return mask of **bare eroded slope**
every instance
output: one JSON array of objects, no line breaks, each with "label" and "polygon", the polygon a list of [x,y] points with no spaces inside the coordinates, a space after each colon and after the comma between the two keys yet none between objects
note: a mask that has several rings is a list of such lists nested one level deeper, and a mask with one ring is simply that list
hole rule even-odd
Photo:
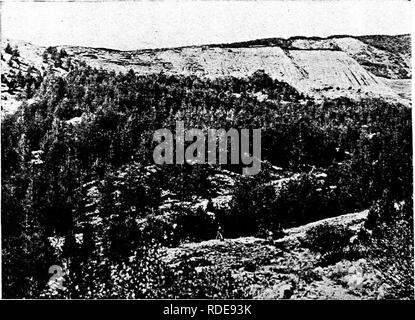
[{"label": "bare eroded slope", "polygon": [[[410,52],[406,50],[397,51],[387,46],[386,40],[380,36],[365,38],[342,36],[337,36],[324,39],[318,38],[304,38],[257,40],[247,43],[133,51],[121,51],[105,49],[64,46],[69,58],[73,61],[84,62],[93,67],[122,72],[126,72],[131,69],[140,74],[165,72],[171,74],[195,75],[212,78],[227,76],[246,77],[258,70],[263,70],[273,78],[286,82],[308,96],[318,98],[333,98],[344,96],[357,99],[363,97],[378,97],[410,104],[410,79],[411,75]],[[7,79],[13,73],[26,70],[31,65],[41,73],[51,68],[52,63],[42,60],[42,54],[46,48],[30,44],[26,42],[3,39],[1,65],[2,79]],[[15,92],[11,92],[3,82],[2,87],[2,109],[16,109]],[[20,57],[11,63],[9,55],[4,52],[7,42],[20,50]],[[409,36],[396,36],[395,40],[405,48],[410,41]],[[63,74],[65,70],[52,67],[57,72]]]}]

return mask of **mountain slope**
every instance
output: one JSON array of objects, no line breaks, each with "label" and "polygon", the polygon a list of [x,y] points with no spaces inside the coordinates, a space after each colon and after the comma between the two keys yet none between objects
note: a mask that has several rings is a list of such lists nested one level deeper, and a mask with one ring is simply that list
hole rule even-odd
[{"label": "mountain slope", "polygon": [[[131,69],[140,74],[158,73],[189,74],[205,77],[214,78],[227,76],[246,77],[258,70],[263,70],[273,78],[286,82],[301,92],[311,97],[319,98],[333,98],[344,96],[352,98],[370,97],[379,97],[410,104],[410,83],[411,73],[410,58],[411,54],[409,48],[410,36],[365,36],[361,37],[337,36],[326,38],[312,38],[298,37],[287,39],[262,39],[241,43],[132,51],[120,51],[107,49],[66,46],[58,48],[66,51],[68,55],[61,59],[64,63],[69,59],[75,62],[81,62],[96,68],[102,68],[119,72],[126,72]],[[7,79],[20,71],[25,71],[29,65],[40,73],[51,68],[56,72],[65,73],[63,68],[54,66],[53,61],[42,57],[46,48],[19,41],[6,40],[2,42],[2,57],[1,61],[2,79],[2,109],[14,110],[18,104],[15,100],[16,94],[6,86]],[[18,49],[21,55],[10,62],[10,55],[4,52],[7,42]]]},{"label": "mountain slope", "polygon": [[304,37],[300,36],[287,39],[277,38],[269,38],[229,44],[215,45],[211,46],[224,48],[229,47],[236,48],[258,46],[277,46],[289,50],[294,50],[298,49],[305,50],[319,50],[323,49],[328,50],[341,51],[345,52],[354,59],[361,63],[364,68],[378,76],[393,79],[407,79],[411,77],[411,40],[410,35],[398,35],[394,36],[380,35],[358,36],[336,35],[325,38],[315,37]]},{"label": "mountain slope", "polygon": [[[212,46],[192,47],[156,50],[145,50],[134,52],[104,52],[96,50],[93,55],[83,49],[75,48],[68,48],[68,52],[73,52],[75,56],[93,66],[125,72],[130,68],[139,73],[154,73],[163,72],[195,75],[214,78],[224,76],[247,77],[260,68],[274,78],[286,82],[305,94],[319,98],[324,97],[332,98],[342,96],[355,97],[368,96],[380,96],[399,100],[399,93],[397,89],[392,87],[387,79],[378,75],[385,75],[378,72],[372,73],[374,68],[369,66],[376,65],[386,69],[390,75],[389,79],[402,79],[402,75],[409,76],[409,67],[402,68],[393,64],[389,58],[389,54],[377,49],[373,48],[354,38],[347,37],[342,39],[316,41],[312,40],[294,40],[289,48],[282,46],[244,46],[238,47]],[[391,66],[398,70],[390,70]]]},{"label": "mountain slope", "polygon": [[[292,42],[292,46],[301,49],[326,49],[341,50],[354,59],[368,71],[377,76],[392,79],[406,79],[411,77],[410,62],[410,51],[404,50],[401,52],[391,52],[389,48],[383,50],[381,45],[377,46],[375,41],[367,41],[368,39],[373,40],[373,38],[364,38],[361,40],[357,38],[349,37],[344,37],[342,38],[335,38],[320,40],[307,40],[309,39],[296,40]],[[408,38],[405,42],[409,43],[410,39]]]}]

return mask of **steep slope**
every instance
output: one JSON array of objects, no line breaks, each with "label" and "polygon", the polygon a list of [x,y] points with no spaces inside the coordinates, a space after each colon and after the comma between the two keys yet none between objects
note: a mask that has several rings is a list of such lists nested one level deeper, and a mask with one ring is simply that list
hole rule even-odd
[{"label": "steep slope", "polygon": [[[1,54],[1,108],[2,112],[11,113],[15,112],[20,104],[26,99],[31,104],[30,93],[28,98],[27,90],[34,91],[33,85],[39,85],[43,76],[47,70],[51,70],[57,74],[64,74],[68,72],[60,67],[55,67],[50,59],[43,58],[43,54],[46,48],[38,46],[22,41],[17,41],[3,40]],[[13,50],[16,49],[15,53],[8,53],[6,48],[8,43]]]},{"label": "steep slope", "polygon": [[378,76],[393,79],[409,79],[411,76],[411,38],[409,34],[392,36],[383,35],[353,36],[341,35],[330,36],[326,38],[316,37],[306,37],[298,36],[287,39],[275,38],[260,39],[237,43],[213,45],[210,47],[233,48],[237,48],[257,46],[277,46],[289,50],[301,49],[304,50],[317,50],[321,49],[339,51],[343,51],[359,62],[364,68]]},{"label": "steep slope", "polygon": [[385,36],[387,35],[377,35],[373,36],[365,36],[357,37],[359,40],[373,47],[388,53],[392,56],[390,60],[393,63],[389,66],[394,69],[396,68],[397,79],[405,79],[411,77],[411,36],[409,35]]},{"label": "steep slope", "polygon": [[[214,78],[226,76],[246,77],[258,70],[263,70],[273,78],[286,82],[301,92],[311,97],[320,98],[333,98],[343,96],[358,98],[371,96],[384,98],[410,104],[410,80],[411,74],[409,42],[411,37],[403,35],[394,37],[378,36],[355,37],[345,36],[335,36],[327,38],[310,38],[298,37],[287,39],[264,39],[241,43],[176,48],[132,51],[122,51],[103,49],[65,46],[57,49],[64,48],[67,54],[61,61],[83,62],[93,67],[122,72],[126,72],[131,69],[140,74],[158,73],[162,72]],[[14,111],[19,104],[17,100],[19,89],[11,90],[7,80],[20,72],[25,72],[30,65],[41,75],[46,69],[51,69],[58,73],[65,73],[65,69],[56,66],[52,60],[42,56],[46,48],[37,46],[24,42],[4,39],[2,43],[1,69],[2,73],[2,109]],[[7,43],[19,49],[20,56],[13,59],[4,50]],[[394,46],[388,45],[390,41]]]},{"label": "steep slope", "polygon": [[92,66],[124,72],[131,69],[139,73],[165,72],[179,74],[194,74],[199,76],[215,78],[224,76],[245,77],[250,75],[257,70],[262,69],[273,78],[286,82],[305,94],[319,98],[324,97],[332,98],[342,96],[356,97],[363,96],[381,96],[398,100],[398,96],[386,82],[370,73],[345,52],[328,49],[308,50],[289,50],[274,46],[267,47],[228,48],[210,47],[196,47],[150,51],[141,51],[127,55],[123,53],[105,53],[92,56],[76,48],[68,48],[67,52],[73,52],[75,58],[86,62]]},{"label": "steep slope", "polygon": [[23,76],[27,74],[30,66],[31,72],[37,75],[35,76],[40,76],[44,70],[44,65],[41,58],[43,48],[21,41],[13,41],[11,46],[14,48],[18,47],[18,54],[13,55],[5,51],[6,43],[2,42],[1,61],[1,109],[10,112],[14,112],[21,103],[20,98],[23,94],[24,88],[20,87],[17,80],[18,74]]},{"label": "steep slope", "polygon": [[367,70],[377,76],[392,79],[405,79],[411,77],[410,62],[410,52],[405,52],[400,53],[383,50],[352,37],[345,37],[343,38],[336,38],[321,40],[312,40],[306,39],[296,40],[292,42],[292,46],[301,49],[326,49],[341,50],[354,59]]}]

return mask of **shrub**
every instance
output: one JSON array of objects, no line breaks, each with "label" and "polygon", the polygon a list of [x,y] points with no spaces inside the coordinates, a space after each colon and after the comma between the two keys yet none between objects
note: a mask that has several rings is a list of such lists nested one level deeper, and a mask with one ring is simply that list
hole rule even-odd
[{"label": "shrub", "polygon": [[189,268],[186,266],[182,266],[179,270],[175,270],[175,272],[170,274],[169,282],[170,285],[165,298],[176,299],[174,298],[187,299],[191,298],[202,299],[232,299],[251,298],[244,288],[246,284],[244,281],[235,279],[230,270],[225,270],[220,267],[209,267],[198,271],[193,268]]},{"label": "shrub", "polygon": [[326,224],[323,224],[307,231],[305,240],[304,241],[304,245],[312,250],[322,254],[319,264],[324,265],[331,265],[343,259],[354,260],[361,257],[361,251],[358,244],[352,244],[350,240],[355,234],[352,230],[345,226],[334,226]]},{"label": "shrub", "polygon": [[243,282],[235,280],[229,270],[224,270],[218,267],[209,268],[204,270],[198,270],[185,263],[175,268],[171,268],[162,261],[158,246],[151,244],[142,247],[127,259],[121,262],[112,262],[107,259],[101,260],[97,259],[89,261],[67,275],[65,280],[66,290],[60,291],[45,289],[41,295],[42,298],[57,298],[106,299],[110,298],[115,299],[194,298],[238,298],[249,297],[245,294]]},{"label": "shrub", "polygon": [[7,43],[6,47],[5,48],[5,52],[9,54],[12,54],[13,53],[13,49],[10,44],[11,43]]},{"label": "shrub", "polygon": [[[380,273],[380,278],[386,292],[385,298],[402,299],[414,299],[414,267],[413,228],[413,221],[412,216],[407,214],[412,212],[412,199],[409,199],[400,206],[394,206],[395,210],[394,218],[386,222],[378,223],[373,230],[373,237],[370,249],[371,260],[374,266]],[[380,208],[379,215],[381,218],[385,213],[384,209],[391,207],[386,204]]]},{"label": "shrub", "polygon": [[231,209],[223,215],[218,217],[219,223],[223,228],[226,237],[250,236],[252,235],[265,236],[268,230],[277,234],[280,230],[280,224],[278,218],[275,217],[275,189],[263,175],[264,173],[262,172],[253,178],[249,177],[242,177],[236,184],[233,191],[233,195],[231,203]]},{"label": "shrub", "polygon": [[289,180],[282,185],[275,200],[275,214],[279,216],[275,217],[280,220],[284,227],[292,227],[301,225],[329,217],[336,216],[344,213],[339,204],[337,188],[333,189],[324,179],[321,180],[311,174],[301,174],[298,178]]}]

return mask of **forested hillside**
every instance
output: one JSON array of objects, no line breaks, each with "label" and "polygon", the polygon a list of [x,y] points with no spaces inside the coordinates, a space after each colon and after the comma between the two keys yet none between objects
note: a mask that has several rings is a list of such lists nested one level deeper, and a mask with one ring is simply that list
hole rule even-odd
[{"label": "forested hillside", "polygon": [[[325,229],[317,235],[311,232],[302,245],[309,250],[325,252],[319,261],[324,267],[346,259],[353,261],[364,256],[383,278],[394,266],[395,273],[405,284],[393,282],[386,289],[386,297],[413,297],[413,274],[407,270],[411,264],[412,226],[412,140],[411,108],[379,98],[354,99],[344,98],[315,100],[260,69],[245,78],[226,76],[213,78],[159,73],[145,75],[134,72],[117,73],[76,62],[64,66],[62,74],[50,68],[34,80],[21,80],[22,87],[34,89],[23,97],[17,112],[4,115],[2,121],[2,245],[3,297],[12,298],[64,297],[71,298],[145,298],[186,297],[189,291],[197,292],[197,297],[253,297],[247,287],[251,282],[233,276],[231,269],[195,271],[190,259],[179,265],[166,261],[165,250],[193,242],[214,239],[220,226],[225,238],[252,237],[267,238],[271,232],[276,239],[285,237],[288,229],[318,220],[369,209],[368,217],[357,236],[358,246],[349,247],[349,238],[353,235],[342,229]],[[260,174],[250,177],[241,175],[242,165],[155,165],[152,156],[154,131],[163,127],[174,131],[178,120],[185,122],[185,128],[235,128],[262,129],[262,167]],[[48,267],[61,264],[68,272],[65,278],[65,291],[53,292],[47,289]],[[395,267],[390,254],[397,242],[407,253]],[[45,61],[52,55],[60,56],[52,50],[46,53]],[[407,236],[399,238],[398,230],[405,230]]]}]

